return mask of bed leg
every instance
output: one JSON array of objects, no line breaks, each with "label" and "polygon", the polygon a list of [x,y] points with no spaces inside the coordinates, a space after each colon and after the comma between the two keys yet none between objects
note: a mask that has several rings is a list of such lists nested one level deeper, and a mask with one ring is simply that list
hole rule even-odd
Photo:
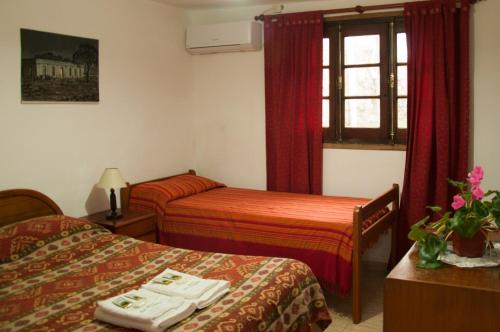
[{"label": "bed leg", "polygon": [[390,255],[387,268],[388,271],[391,271],[397,263],[397,232],[399,217],[399,185],[394,183],[393,188],[395,191],[392,204],[392,210],[396,213],[392,221],[391,230],[391,248]]},{"label": "bed leg", "polygon": [[361,211],[361,207],[357,206],[354,211],[353,226],[353,252],[352,265],[353,269],[352,273],[352,320],[354,324],[358,324],[361,320],[361,262],[361,230],[362,232],[360,220],[363,220],[360,215]]},{"label": "bed leg", "polygon": [[393,269],[397,262],[396,255],[396,249],[397,235],[396,222],[394,222],[392,227],[391,228],[391,248],[390,255],[387,267],[387,271],[389,272]]},{"label": "bed leg", "polygon": [[[353,260],[353,274],[352,297],[352,319],[354,324],[358,324],[361,320],[361,289],[360,291],[361,284],[360,280],[361,270],[361,266],[358,258]],[[359,255],[353,254],[357,257]]]}]

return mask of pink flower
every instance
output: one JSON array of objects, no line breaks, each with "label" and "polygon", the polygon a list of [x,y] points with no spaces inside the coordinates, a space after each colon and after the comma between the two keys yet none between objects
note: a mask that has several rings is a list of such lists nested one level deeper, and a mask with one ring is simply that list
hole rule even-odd
[{"label": "pink flower", "polygon": [[482,167],[480,166],[476,166],[471,172],[471,173],[474,177],[480,179],[478,180],[482,180],[484,176],[484,171]]},{"label": "pink flower", "polygon": [[474,200],[480,200],[484,197],[484,193],[482,189],[478,186],[472,188],[472,196]]},{"label": "pink flower", "polygon": [[484,176],[484,171],[482,167],[480,166],[476,166],[468,175],[468,182],[474,187],[476,187],[480,185],[482,180]]},{"label": "pink flower", "polygon": [[451,205],[454,210],[457,210],[464,206],[466,202],[464,198],[463,197],[459,195],[455,195],[453,198],[453,202]]},{"label": "pink flower", "polygon": [[476,187],[480,186],[481,182],[478,178],[473,177],[469,177],[468,180],[468,181],[474,189],[474,187]]}]

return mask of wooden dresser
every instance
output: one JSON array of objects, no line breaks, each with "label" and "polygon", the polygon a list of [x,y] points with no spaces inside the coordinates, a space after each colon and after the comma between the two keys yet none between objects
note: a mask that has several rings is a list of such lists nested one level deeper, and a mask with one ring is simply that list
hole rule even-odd
[{"label": "wooden dresser", "polygon": [[447,265],[439,270],[432,270],[416,269],[415,264],[418,259],[418,253],[415,245],[387,276],[384,283],[384,332],[439,331],[496,332],[500,331],[500,267],[488,268],[463,269]]}]

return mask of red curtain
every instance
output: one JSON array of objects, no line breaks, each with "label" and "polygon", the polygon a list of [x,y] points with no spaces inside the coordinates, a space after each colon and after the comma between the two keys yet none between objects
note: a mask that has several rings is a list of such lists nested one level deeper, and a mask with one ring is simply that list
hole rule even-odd
[{"label": "red curtain", "polygon": [[320,12],[311,12],[271,16],[266,16],[264,22],[265,54],[265,79],[267,186],[267,190],[318,194],[322,194],[322,126],[321,122],[322,102],[322,55],[323,17]]},{"label": "red curtain", "polygon": [[404,15],[408,47],[408,136],[405,172],[401,203],[400,226],[398,232],[398,255],[402,257],[410,245],[407,235],[410,226],[429,213],[425,206],[436,205],[449,209],[453,189],[447,184],[447,178],[464,180],[467,172],[469,131],[469,1],[463,1],[458,9],[455,0],[437,0],[405,4]]}]

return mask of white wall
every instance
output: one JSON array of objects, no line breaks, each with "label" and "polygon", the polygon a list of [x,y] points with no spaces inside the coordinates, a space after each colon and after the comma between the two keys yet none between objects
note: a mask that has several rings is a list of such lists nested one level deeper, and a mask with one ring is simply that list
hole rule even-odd
[{"label": "white wall", "polygon": [[[176,173],[193,166],[202,174],[235,186],[265,189],[264,65],[262,52],[256,52],[190,56],[184,50],[184,29],[186,18],[181,10],[146,0],[0,0],[0,189],[27,187],[37,189],[51,196],[68,215],[78,216],[106,208],[105,194],[94,187],[105,167],[115,166],[120,168],[126,180],[133,182]],[[20,27],[100,39],[100,102],[96,104],[20,104],[20,48],[19,31]],[[500,139],[500,115],[497,97],[500,84],[500,44],[491,41],[500,27],[500,22],[495,16],[500,10],[500,1],[482,1],[474,6],[473,51],[473,153],[471,163],[483,165],[486,170],[485,188],[500,189],[500,157],[496,146]],[[326,194],[364,196],[373,196],[389,187],[392,182],[403,183],[404,152],[386,151],[333,150],[324,150],[324,190]],[[270,6],[260,6],[218,10],[194,10],[187,13],[192,24],[252,19]],[[311,1],[286,5],[287,12],[397,2],[380,0],[338,0],[334,1]],[[368,255],[381,260],[384,245]]]},{"label": "white wall", "polygon": [[[209,176],[233,186],[249,187],[263,189],[266,184],[265,162],[264,67],[263,51],[255,52],[194,56],[194,97],[196,140],[196,167],[200,174]],[[496,146],[500,139],[500,132],[497,128],[500,121],[500,115],[497,96],[500,83],[500,45],[491,39],[500,28],[500,23],[495,15],[500,12],[500,1],[485,1],[473,6],[473,19],[475,27],[472,34],[473,74],[473,140],[471,163],[484,165],[486,172],[485,187],[500,189],[500,157]],[[324,149],[324,194],[373,197],[395,183],[402,185],[405,153],[398,151],[373,151]],[[202,24],[240,20],[249,20],[271,6],[255,6],[242,8],[188,11],[190,24]],[[374,0],[370,1],[348,0],[333,1],[313,1],[285,4],[285,12],[351,7],[357,5],[381,4],[401,1]],[[387,237],[375,249],[368,253],[368,259],[383,260],[387,251]]]},{"label": "white wall", "polygon": [[[44,192],[56,201],[67,215],[78,216],[106,209],[106,194],[100,189],[93,189],[105,167],[119,167],[125,179],[134,182],[183,171],[192,166],[194,152],[191,80],[192,58],[184,51],[184,37],[185,17],[182,11],[147,0],[43,0],[1,0],[0,8],[0,189],[27,187]],[[99,39],[99,64],[100,102],[95,104],[22,104],[20,94],[20,28],[25,28]]]},{"label": "white wall", "polygon": [[[196,168],[199,173],[226,183],[232,186],[261,189],[266,189],[265,122],[264,70],[264,53],[260,52],[235,53],[194,56],[194,98],[196,142]],[[386,190],[394,183],[402,184],[405,153],[401,151],[377,151],[324,149],[324,193],[330,195],[345,195],[367,197],[374,197]],[[271,6],[256,6],[256,7],[210,10],[193,10],[188,12],[191,24],[201,24],[241,20],[250,20]],[[285,12],[351,7],[359,4],[363,5],[381,3],[388,1],[353,1],[311,1],[307,3],[285,4]],[[376,260],[386,260],[388,237],[382,241],[368,254],[367,259]]]},{"label": "white wall", "polygon": [[473,55],[473,84],[472,89],[473,107],[473,154],[472,158],[474,165],[482,165],[485,170],[484,188],[500,190],[500,154],[499,150],[500,134],[500,104],[499,100],[500,78],[500,43],[496,42],[500,28],[500,21],[498,17],[500,10],[500,1],[488,1],[477,3],[473,8]]},{"label": "white wall", "polygon": [[[196,167],[199,173],[224,181],[229,185],[262,189],[266,188],[264,65],[264,51],[255,52],[235,53],[193,56],[194,68],[194,99],[196,138]],[[405,152],[397,151],[384,151],[338,150],[324,149],[324,194],[336,195],[373,196],[389,188],[392,183],[402,183]],[[271,6],[255,6],[253,7],[239,7],[228,9],[192,10],[187,13],[191,24],[200,24],[251,19]],[[301,11],[317,9],[350,7],[357,5],[387,3],[387,1],[341,1],[314,1],[285,4],[285,12]]]}]

